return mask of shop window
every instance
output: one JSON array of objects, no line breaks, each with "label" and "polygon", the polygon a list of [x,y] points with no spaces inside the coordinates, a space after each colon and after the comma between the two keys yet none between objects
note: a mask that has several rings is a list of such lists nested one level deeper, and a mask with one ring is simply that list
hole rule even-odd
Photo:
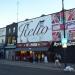
[{"label": "shop window", "polygon": [[11,33],[11,29],[9,27],[9,33]]}]

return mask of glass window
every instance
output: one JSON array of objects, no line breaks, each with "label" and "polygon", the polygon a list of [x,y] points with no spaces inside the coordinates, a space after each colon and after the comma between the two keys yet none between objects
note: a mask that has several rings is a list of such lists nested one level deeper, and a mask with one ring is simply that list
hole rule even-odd
[{"label": "glass window", "polygon": [[9,33],[11,33],[11,29],[9,27]]},{"label": "glass window", "polygon": [[2,38],[2,43],[4,43],[4,40]]},{"label": "glass window", "polygon": [[15,33],[15,26],[13,29],[13,33]]},{"label": "glass window", "polygon": [[12,38],[12,44],[15,44],[16,43],[16,39],[14,35]]},{"label": "glass window", "polygon": [[8,39],[8,44],[11,44],[11,37],[6,38]]}]

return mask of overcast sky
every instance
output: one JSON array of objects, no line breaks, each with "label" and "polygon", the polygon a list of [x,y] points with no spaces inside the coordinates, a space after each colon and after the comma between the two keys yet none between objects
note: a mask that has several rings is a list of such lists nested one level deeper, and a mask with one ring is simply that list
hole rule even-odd
[{"label": "overcast sky", "polygon": [[[45,15],[49,14],[61,11],[62,9],[62,0],[4,0],[0,0],[0,28],[5,27],[5,26],[10,24],[14,22],[17,22],[17,7],[18,9],[18,21],[22,21],[28,18],[29,19],[41,16],[43,14],[47,14]],[[70,9],[75,8],[75,0],[64,0],[64,8],[66,9]],[[17,6],[17,1],[18,1],[18,5]]]}]

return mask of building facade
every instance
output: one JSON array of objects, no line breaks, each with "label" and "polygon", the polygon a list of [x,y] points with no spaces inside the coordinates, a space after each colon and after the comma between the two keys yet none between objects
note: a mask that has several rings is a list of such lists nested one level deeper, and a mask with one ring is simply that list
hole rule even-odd
[{"label": "building facade", "polygon": [[[69,10],[65,10],[64,15],[64,19],[65,23],[64,21],[65,25],[65,29],[63,23],[63,16],[62,11],[56,14],[56,13],[52,15],[55,15],[56,19],[57,19],[55,23],[53,20],[52,29],[52,33],[54,45],[54,50],[59,53],[60,51],[61,55],[64,55],[62,56],[65,60],[65,62],[72,62],[70,63],[75,62],[75,9],[71,9]],[[62,46],[61,40],[64,38],[64,28],[65,30],[65,38],[67,38],[67,47],[64,49]]]},{"label": "building facade", "polygon": [[42,59],[42,55],[44,55],[44,56],[48,54],[50,46],[51,46],[52,38],[52,34],[51,36],[52,31],[51,20],[51,15],[46,15],[48,16],[44,16],[35,18],[25,21],[19,22],[18,25],[18,31],[17,46],[17,50],[20,54],[16,56],[20,58],[20,60],[23,60],[28,59],[30,62],[32,58],[33,60],[33,55],[35,58],[35,60],[37,60],[39,56],[40,60]]},{"label": "building facade", "polygon": [[6,27],[2,28],[0,28],[0,59],[3,59],[5,56],[5,51],[4,53],[5,48],[5,44],[6,32]]},{"label": "building facade", "polygon": [[[5,58],[11,60],[17,60],[32,61],[34,58],[36,62],[37,61],[42,61],[42,58],[46,56],[47,56],[48,60],[49,62],[50,60],[50,62],[55,60],[55,55],[58,54],[61,56],[61,61],[63,61],[63,63],[65,58],[65,62],[73,62],[75,63],[75,9],[71,9],[69,10],[65,10],[64,12],[64,16],[63,18],[63,13],[62,11],[55,13],[47,15],[44,15],[36,18],[30,19],[25,20],[20,22],[11,24],[6,26],[6,30],[5,33],[6,33],[5,35],[2,31],[0,34],[0,51],[2,51],[1,49],[3,48],[4,49],[5,54]],[[67,47],[65,48],[62,47],[62,43],[61,42],[64,37],[64,29],[65,31],[65,38],[67,38]],[[63,19],[64,17],[64,21],[65,21],[63,26]],[[6,38],[3,42],[2,38]],[[3,47],[2,46],[2,43],[4,43],[6,44],[3,44]]]},{"label": "building facade", "polygon": [[13,23],[9,25],[7,25],[6,30],[6,40],[5,53],[5,58],[10,60],[14,60],[15,58],[15,52],[17,40],[17,23]]}]

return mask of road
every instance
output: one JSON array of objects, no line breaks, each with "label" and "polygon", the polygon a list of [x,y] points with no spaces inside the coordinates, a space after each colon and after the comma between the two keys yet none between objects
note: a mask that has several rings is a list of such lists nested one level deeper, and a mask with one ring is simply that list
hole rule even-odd
[{"label": "road", "polygon": [[52,70],[48,69],[50,70],[46,69],[41,69],[28,67],[19,66],[11,65],[4,64],[0,64],[0,75],[75,75],[75,72],[65,72],[61,70]]}]

